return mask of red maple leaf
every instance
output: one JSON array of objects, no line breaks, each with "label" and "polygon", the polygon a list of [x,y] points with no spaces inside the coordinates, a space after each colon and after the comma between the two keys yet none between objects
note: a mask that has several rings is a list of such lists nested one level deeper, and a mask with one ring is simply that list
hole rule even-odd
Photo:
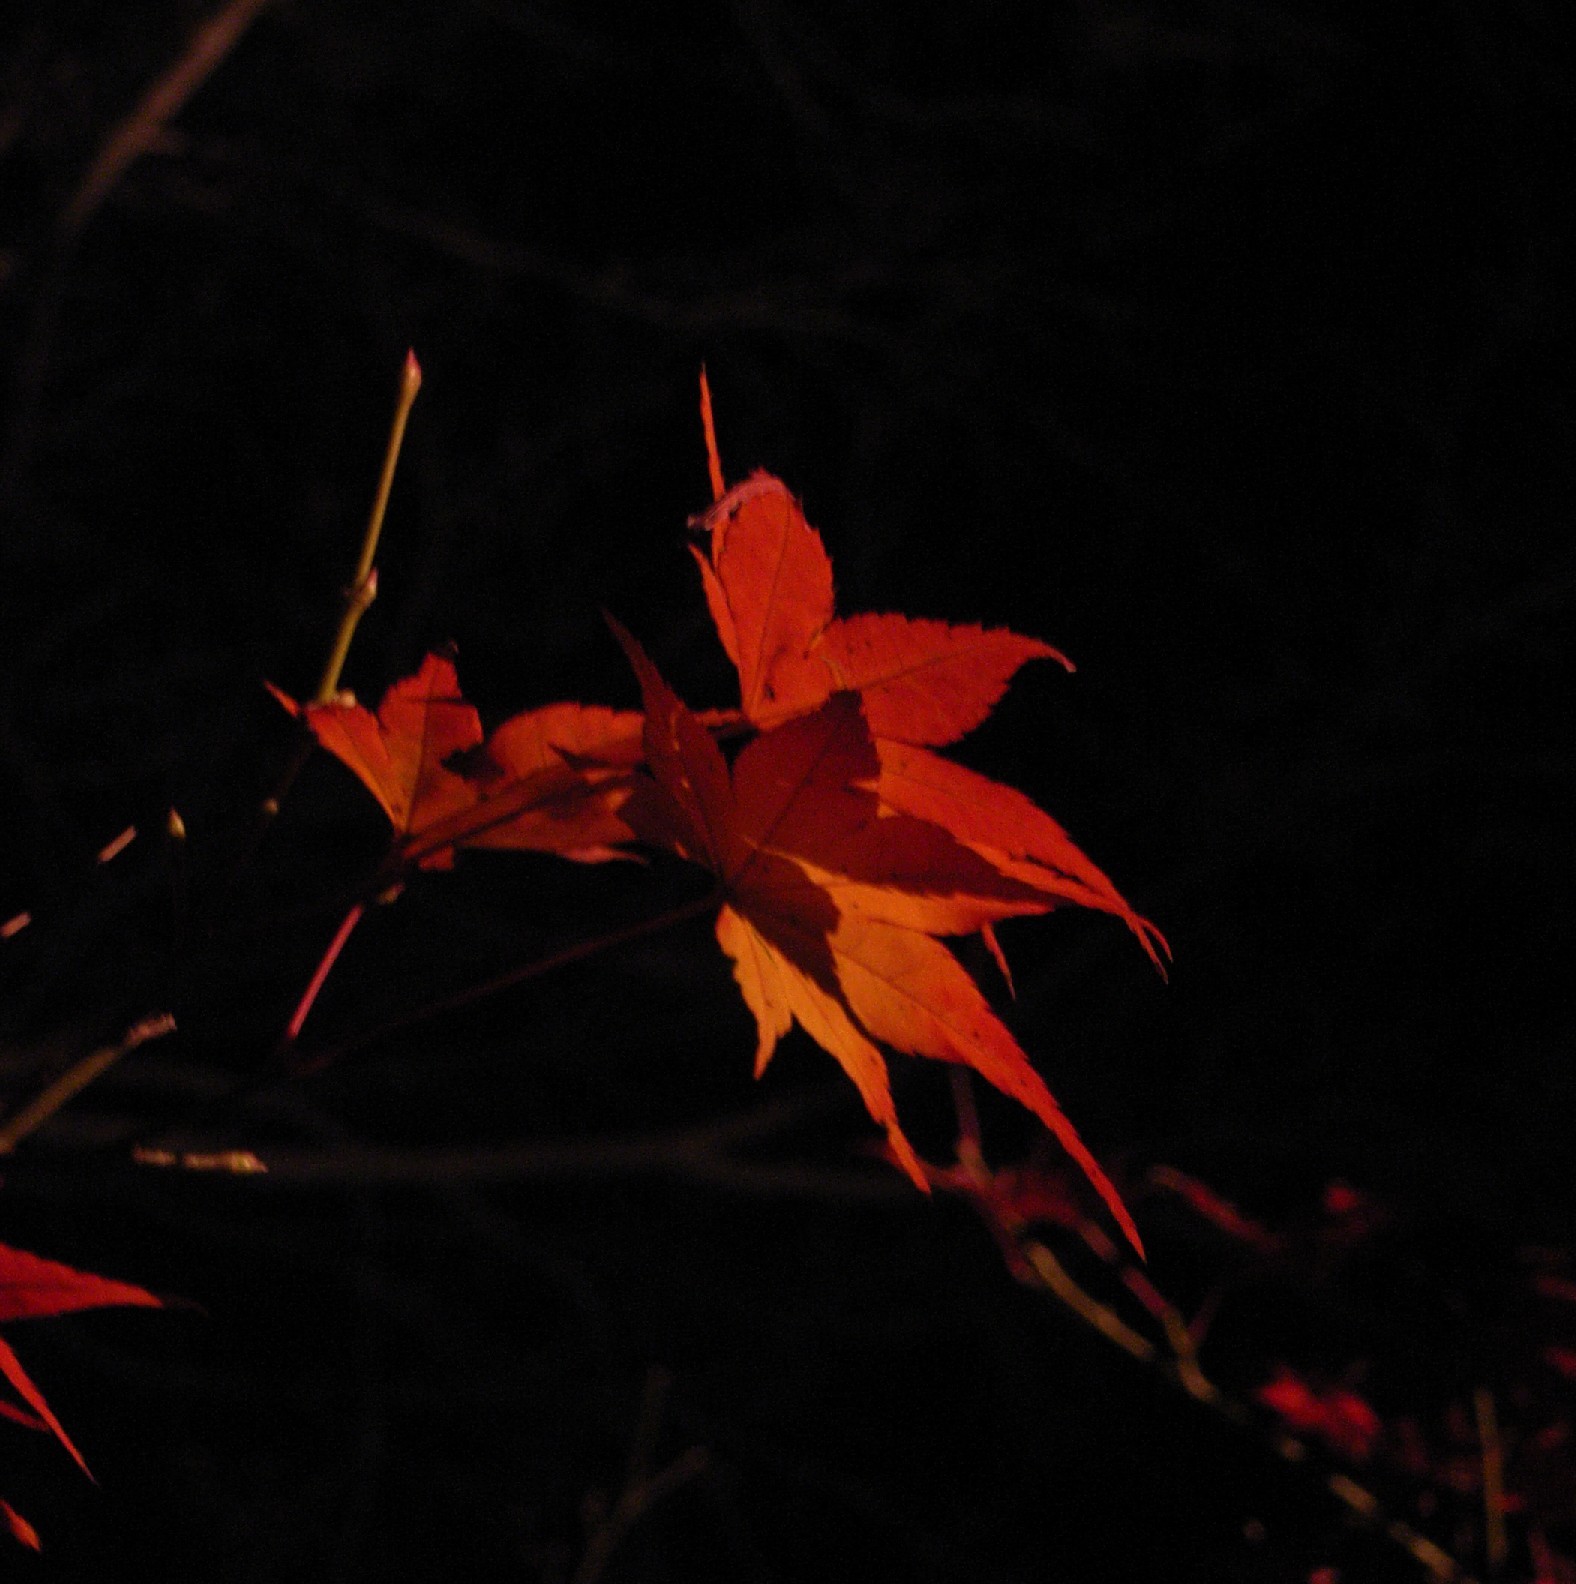
[{"label": "red maple leaf", "polygon": [[838,691],[810,713],[760,733],[730,767],[706,727],[676,698],[634,639],[616,628],[641,682],[646,714],[645,753],[650,779],[642,779],[626,813],[643,840],[707,867],[719,882],[718,936],[758,1029],[756,1072],[764,1070],[780,1037],[796,1022],[843,1065],[886,1135],[894,1158],[923,1189],[927,1176],[898,1122],[879,1042],[906,1053],[968,1065],[1039,1117],[1082,1168],[1136,1247],[1142,1244],[1120,1197],[1013,1038],[960,964],[935,936],[972,933],[1003,917],[1046,911],[1048,896],[997,868],[934,823],[882,809],[876,793],[880,764],[858,694]]},{"label": "red maple leaf", "polygon": [[[1032,658],[1053,658],[1071,670],[1071,662],[1047,644],[1009,631],[890,615],[835,616],[831,563],[819,536],[782,482],[759,471],[720,498],[696,523],[709,540],[709,554],[692,547],[718,636],[738,672],[743,720],[762,730],[815,708],[838,690],[859,693],[881,765],[877,791],[884,807],[940,825],[1012,877],[1052,898],[1112,913],[1129,925],[1161,973],[1166,945],[1159,931],[1135,912],[1055,820],[1024,795],[931,752],[960,738],[988,717],[1019,667]],[[722,475],[708,421],[708,450],[714,480]]]},{"label": "red maple leaf", "polygon": [[591,863],[613,857],[634,837],[617,812],[629,794],[629,771],[640,758],[640,715],[565,702],[513,716],[484,740],[479,716],[461,693],[452,659],[429,653],[418,672],[388,688],[376,714],[351,701],[301,705],[277,689],[270,689],[283,705],[306,722],[320,745],[346,765],[378,800],[397,835],[390,868],[451,868],[457,846],[537,850]]},{"label": "red maple leaf", "polygon": [[783,483],[758,471],[717,501],[696,523],[709,539],[709,557],[692,547],[718,634],[739,675],[742,715],[762,728],[816,707],[835,691],[859,691],[874,736],[914,744],[942,745],[955,741],[986,718],[1019,667],[1032,658],[1054,658],[1070,669],[1070,663],[1048,644],[1007,631],[878,613],[836,618],[831,564],[821,539]]},{"label": "red maple leaf", "polygon": [[1383,1423],[1368,1401],[1345,1387],[1317,1388],[1284,1364],[1279,1366],[1273,1378],[1256,1389],[1255,1397],[1294,1431],[1315,1437],[1337,1453],[1358,1464],[1370,1459],[1383,1433]]},{"label": "red maple leaf", "polygon": [[[49,1317],[93,1308],[128,1305],[162,1307],[161,1300],[138,1286],[88,1273],[0,1244],[0,1323]],[[89,1473],[85,1461],[8,1343],[0,1338],[0,1371],[27,1407],[0,1399],[0,1414],[30,1428],[51,1431],[85,1473]]]},{"label": "red maple leaf", "polygon": [[638,713],[576,703],[556,703],[513,716],[495,728],[465,768],[476,797],[473,804],[418,831],[407,843],[408,852],[442,851],[444,843],[471,848],[539,851],[581,862],[600,862],[624,856],[635,836],[620,813],[632,790],[632,771],[642,761],[642,716]]}]

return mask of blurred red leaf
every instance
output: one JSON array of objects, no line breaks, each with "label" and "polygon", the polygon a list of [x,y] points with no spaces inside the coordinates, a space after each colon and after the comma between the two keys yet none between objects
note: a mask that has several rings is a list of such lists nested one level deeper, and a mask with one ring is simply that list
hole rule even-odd
[{"label": "blurred red leaf", "polygon": [[1569,1304],[1576,1304],[1576,1281],[1550,1273],[1541,1273],[1533,1277],[1532,1284],[1533,1290],[1541,1296]]},{"label": "blurred red leaf", "polygon": [[1158,1165],[1149,1172],[1149,1180],[1154,1186],[1174,1193],[1200,1217],[1234,1240],[1265,1254],[1279,1251],[1282,1240],[1199,1179],[1172,1167]]},{"label": "blurred red leaf", "polygon": [[[0,1322],[45,1318],[88,1309],[113,1306],[162,1307],[161,1300],[145,1290],[131,1284],[88,1273],[0,1244]],[[0,1338],[0,1370],[30,1412],[4,1404],[5,1416],[31,1427],[49,1429],[87,1474],[87,1464],[6,1341]]]},{"label": "blurred red leaf", "polygon": [[34,1551],[41,1551],[41,1544],[36,1529],[4,1500],[0,1500],[0,1515],[4,1520],[13,1538],[20,1544]]},{"label": "blurred red leaf", "polygon": [[1318,1439],[1333,1451],[1355,1463],[1364,1463],[1371,1457],[1383,1432],[1382,1420],[1365,1399],[1345,1388],[1317,1389],[1292,1370],[1282,1364],[1273,1378],[1258,1388],[1254,1396],[1294,1431]]},{"label": "blurred red leaf", "polygon": [[92,1308],[128,1305],[162,1307],[161,1300],[135,1285],[88,1273],[0,1244],[0,1322],[48,1317]]}]

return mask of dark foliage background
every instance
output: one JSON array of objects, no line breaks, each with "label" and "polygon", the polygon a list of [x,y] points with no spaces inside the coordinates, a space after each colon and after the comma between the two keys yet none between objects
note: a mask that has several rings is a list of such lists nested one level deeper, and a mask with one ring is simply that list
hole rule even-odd
[{"label": "dark foliage background", "polygon": [[[431,1169],[427,1181],[129,1182],[93,1141],[165,1118],[265,1052],[335,922],[331,903],[382,839],[373,809],[331,764],[313,762],[244,885],[222,895],[216,879],[289,737],[260,682],[310,689],[355,552],[402,355],[414,345],[427,373],[349,682],[368,700],[447,639],[486,718],[559,697],[636,702],[599,606],[634,627],[692,702],[723,702],[727,681],[683,545],[685,518],[707,501],[694,376],[709,365],[729,472],[767,465],[798,490],[833,552],[843,606],[988,621],[1049,638],[1080,671],[1028,673],[964,756],[1050,807],[1175,946],[1174,983],[1162,987],[1116,925],[1071,913],[1006,932],[1019,980],[1013,1026],[1105,1159],[1181,1165],[1268,1218],[1297,1214],[1336,1176],[1378,1195],[1407,1231],[1371,1294],[1376,1343],[1442,1396],[1491,1372],[1519,1246],[1571,1241],[1572,603],[1568,57],[1551,7],[1083,3],[870,7],[735,0],[688,11],[516,0],[277,0],[73,238],[59,222],[96,152],[206,12],[171,3],[14,8],[0,22],[0,818],[0,916],[36,915],[6,950],[3,1061],[12,1086],[155,1006],[177,1010],[179,1037],[132,1060],[8,1169],[0,1238],[186,1297],[199,1308],[31,1327],[18,1344],[103,1482],[93,1492],[48,1447],[6,1432],[3,1487],[46,1533],[38,1577],[138,1568],[184,1579],[572,1578],[654,1390],[658,1462],[701,1447],[706,1461],[607,1563],[606,1578],[1264,1578],[1413,1576],[1342,1530],[1320,1494],[1014,1285],[968,1214],[849,1171],[866,1131],[820,1054],[795,1043],[756,1092],[748,1020],[703,925],[630,949],[399,1039],[312,1084],[242,1106],[203,1137],[343,1163],[368,1140],[424,1151],[563,1144],[540,1170]],[[687,894],[678,873],[477,858],[383,910],[358,938],[314,1018],[323,1040]],[[763,1147],[794,1174],[703,1183],[607,1166],[598,1139],[695,1127],[784,1100],[804,1112]],[[1319,1307],[1242,1326],[1222,1367],[1250,1385],[1290,1340],[1340,1355],[1339,1321]],[[949,1141],[942,1080],[905,1069],[899,1101],[932,1151]],[[191,832],[181,877],[154,835],[173,803]],[[151,833],[105,870],[92,855],[129,820]],[[1157,1283],[1198,1277],[1158,1228]]]}]

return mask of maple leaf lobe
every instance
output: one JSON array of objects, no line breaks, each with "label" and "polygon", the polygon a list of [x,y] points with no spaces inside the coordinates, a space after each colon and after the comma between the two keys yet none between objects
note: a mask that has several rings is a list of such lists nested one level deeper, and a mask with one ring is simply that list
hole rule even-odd
[{"label": "maple leaf lobe", "polygon": [[[39,1319],[98,1307],[121,1306],[162,1307],[162,1301],[140,1287],[75,1269],[0,1243],[0,1321]],[[92,1477],[85,1460],[6,1340],[0,1338],[0,1372],[27,1406],[27,1413],[0,1402],[6,1416],[52,1433],[86,1475]]]},{"label": "maple leaf lobe", "polygon": [[[819,534],[808,524],[797,501],[778,479],[759,470],[722,497],[698,521],[697,527],[710,537],[709,557],[695,551],[709,608],[723,644],[739,675],[743,713],[752,721],[760,721],[769,710],[798,702],[783,695],[784,679],[773,674],[806,653],[833,617],[834,599],[831,564]],[[809,708],[820,702],[827,690],[805,702]]]}]

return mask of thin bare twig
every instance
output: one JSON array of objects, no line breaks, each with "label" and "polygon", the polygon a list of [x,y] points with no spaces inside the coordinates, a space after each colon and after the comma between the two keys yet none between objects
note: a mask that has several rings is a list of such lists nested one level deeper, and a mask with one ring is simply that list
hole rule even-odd
[{"label": "thin bare twig", "polygon": [[174,1031],[175,1019],[168,1014],[156,1014],[133,1024],[117,1043],[97,1048],[77,1061],[0,1126],[0,1155],[8,1154],[24,1139],[41,1127],[75,1096],[127,1054],[150,1040],[162,1037]]},{"label": "thin bare twig", "polygon": [[226,58],[271,0],[229,0],[193,31],[172,63],[148,86],[133,108],[108,134],[56,220],[52,237],[38,265],[39,279],[14,367],[10,425],[0,446],[0,497],[18,488],[27,466],[71,259],[78,238],[133,163],[161,141],[169,123]]},{"label": "thin bare twig", "polygon": [[314,1075],[350,1055],[416,1025],[422,1024],[617,946],[627,944],[699,916],[716,907],[719,899],[714,892],[694,901],[572,945],[403,1014],[339,1045],[296,1062],[291,1070],[293,1076]]},{"label": "thin bare twig", "polygon": [[[1180,1312],[1098,1224],[1085,1217],[1037,1217],[1020,1213],[1011,1196],[994,1191],[995,1180],[981,1153],[979,1123],[967,1075],[954,1075],[953,1096],[958,1122],[957,1165],[937,1171],[936,1183],[964,1193],[1002,1248],[1011,1271],[1022,1282],[1049,1297],[1112,1344],[1229,1423],[1257,1434],[1257,1416],[1247,1403],[1216,1386],[1201,1367],[1196,1336]],[[1361,1522],[1410,1555],[1440,1584],[1474,1584],[1455,1558],[1404,1521],[1391,1516],[1374,1493],[1348,1475],[1334,1470],[1323,1479],[1327,1492]],[[1078,1236],[1144,1310],[1162,1334],[1159,1341],[1143,1334],[1076,1280],[1033,1228],[1039,1219],[1053,1219]],[[1485,1502],[1499,1512],[1501,1559],[1504,1539],[1501,1487],[1490,1497],[1491,1460],[1499,1455],[1491,1397],[1479,1392],[1478,1418],[1485,1465]],[[1296,1465],[1307,1457],[1307,1445],[1298,1437],[1278,1431],[1262,1437],[1282,1460]],[[1189,1179],[1161,1167],[1150,1178],[1182,1191],[1192,1184]],[[1492,1574],[1495,1554],[1492,1535],[1488,1547]]]},{"label": "thin bare twig", "polygon": [[709,1455],[704,1447],[691,1447],[653,1475],[650,1466],[673,1377],[665,1370],[655,1366],[648,1371],[623,1487],[615,1503],[604,1513],[590,1535],[571,1584],[597,1584],[623,1539],[655,1505],[699,1475],[709,1466]]},{"label": "thin bare twig", "polygon": [[289,1020],[281,1042],[282,1050],[293,1047],[322,988],[356,926],[364,915],[366,905],[364,901],[357,901],[344,916],[321,959]]},{"label": "thin bare twig", "polygon": [[314,697],[316,704],[330,703],[337,694],[340,676],[358,622],[376,595],[375,557],[409,415],[423,380],[420,367],[413,350],[406,353],[397,402],[378,485],[364,535],[355,576],[347,588],[341,618]]},{"label": "thin bare twig", "polygon": [[180,54],[150,86],[129,114],[117,124],[98,151],[57,222],[57,233],[64,242],[75,238],[93,217],[130,165],[159,142],[166,127],[225,59],[271,0],[231,0],[193,30]]},{"label": "thin bare twig", "polygon": [[1484,1535],[1485,1559],[1489,1576],[1496,1579],[1503,1574],[1508,1556],[1508,1541],[1505,1520],[1503,1449],[1494,1396],[1485,1386],[1474,1390],[1474,1409],[1481,1453],[1485,1528]]}]

